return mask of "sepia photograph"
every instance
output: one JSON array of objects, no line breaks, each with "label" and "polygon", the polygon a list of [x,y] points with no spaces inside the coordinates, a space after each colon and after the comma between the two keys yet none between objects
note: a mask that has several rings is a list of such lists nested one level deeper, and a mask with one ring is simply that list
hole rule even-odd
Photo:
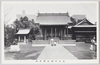
[{"label": "sepia photograph", "polygon": [[99,63],[99,36],[98,32],[99,22],[99,2],[97,1],[53,1],[2,1],[1,4],[1,16],[2,22],[1,20],[2,26],[2,31],[1,29],[2,35],[2,63],[11,64],[24,64],[45,63],[60,63],[64,64],[69,63]]}]

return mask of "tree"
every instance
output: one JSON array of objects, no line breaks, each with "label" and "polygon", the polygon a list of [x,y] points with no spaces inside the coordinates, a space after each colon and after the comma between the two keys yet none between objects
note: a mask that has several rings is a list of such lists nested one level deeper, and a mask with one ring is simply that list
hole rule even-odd
[{"label": "tree", "polygon": [[31,28],[31,37],[32,35],[31,40],[35,40],[37,35],[41,34],[40,33],[40,29],[39,25],[35,24],[35,26]]},{"label": "tree", "polygon": [[9,16],[11,11],[11,10],[10,6],[9,8],[5,8],[4,13],[4,46],[10,46],[13,42],[15,37],[14,36],[14,28],[12,24],[7,24],[10,22],[11,18],[11,16]]},{"label": "tree", "polygon": [[71,17],[70,19],[73,23],[74,26],[76,24],[76,20],[75,19]]},{"label": "tree", "polygon": [[23,19],[23,21],[28,21],[28,17],[26,15]]},{"label": "tree", "polygon": [[10,22],[11,18],[11,16],[9,16],[12,8],[11,7],[7,8],[9,7],[5,7],[4,12],[4,25],[6,25]]},{"label": "tree", "polygon": [[16,26],[16,31],[20,29],[21,28],[21,24],[20,26],[19,22],[17,18],[14,22],[15,28]]},{"label": "tree", "polygon": [[17,18],[15,22],[14,20],[14,23],[16,27],[16,28],[20,29],[24,29],[29,28],[30,22],[28,21],[28,17],[24,16],[26,17],[21,17],[19,21]]},{"label": "tree", "polygon": [[17,18],[15,22],[14,20],[14,25],[15,25],[17,30],[22,29],[30,29],[31,31],[31,35],[29,35],[30,40],[31,39],[35,39],[38,34],[40,33],[40,29],[39,24],[34,23],[34,19],[30,20],[29,21],[27,16],[24,17],[21,17],[19,21]]},{"label": "tree", "polygon": [[15,33],[18,32],[19,29],[30,29],[31,31],[31,32],[29,36],[30,40],[32,40],[36,39],[36,36],[40,33],[40,29],[39,24],[34,23],[34,20],[31,21],[30,19],[29,21],[27,16],[24,17],[21,17],[20,20],[16,19],[13,24],[7,25],[4,26],[5,34],[4,32],[5,36],[4,35],[5,41],[4,39],[5,43],[5,46],[11,46],[9,45],[13,44],[13,42],[15,38]]},{"label": "tree", "polygon": [[11,25],[5,25],[4,28],[4,32],[5,30],[4,35],[4,40],[5,44],[3,45],[7,46],[11,46],[9,45],[13,44],[14,39],[15,39],[14,35],[15,31],[14,33],[14,27]]}]

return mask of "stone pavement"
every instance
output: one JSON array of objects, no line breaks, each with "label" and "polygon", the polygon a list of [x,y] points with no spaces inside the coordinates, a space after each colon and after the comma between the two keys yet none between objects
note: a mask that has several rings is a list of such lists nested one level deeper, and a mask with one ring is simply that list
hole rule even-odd
[{"label": "stone pavement", "polygon": [[70,59],[74,60],[78,60],[76,57],[67,50],[62,46],[58,45],[57,46],[53,46],[49,45],[50,46],[46,46],[40,55],[37,60],[47,59],[45,60],[49,59],[47,60],[54,59],[61,59],[72,60]]}]

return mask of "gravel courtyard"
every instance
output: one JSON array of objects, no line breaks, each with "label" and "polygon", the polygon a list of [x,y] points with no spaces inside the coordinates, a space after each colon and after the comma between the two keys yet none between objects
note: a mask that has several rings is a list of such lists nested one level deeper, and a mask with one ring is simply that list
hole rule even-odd
[{"label": "gravel courtyard", "polygon": [[95,51],[91,51],[90,48],[91,43],[90,45],[90,43],[78,42],[76,42],[76,46],[63,46],[76,57],[79,59],[96,59],[96,52]]},{"label": "gravel courtyard", "polygon": [[[70,55],[71,56],[72,55],[76,57],[78,59],[96,59],[96,53],[94,51],[90,51],[90,44],[89,43],[79,42],[75,42],[76,44],[76,46],[62,46],[59,44],[58,43],[59,46],[55,47],[57,46],[52,47],[43,45],[42,47],[42,45],[38,46],[32,46],[32,44],[27,44],[18,46],[20,47],[20,52],[11,52],[7,51],[10,49],[8,48],[6,48],[5,51],[5,60],[35,60],[41,57],[42,58],[41,56],[44,55],[46,55],[42,53],[47,53],[47,51],[49,55],[49,53],[53,55],[50,56],[54,56],[55,55],[53,51],[56,50],[57,53],[60,51],[58,50],[62,51],[60,50],[64,48],[65,49],[64,52],[66,50],[67,52],[63,53],[62,52],[62,56],[58,56],[61,57],[63,57],[63,54],[66,55],[68,54],[66,53],[68,52]],[[60,53],[58,54],[56,55],[60,55]],[[45,57],[43,58],[47,58],[49,57]],[[61,49],[58,48],[62,47],[61,48]],[[47,48],[48,47],[50,48]],[[50,50],[47,50],[48,49]],[[46,49],[46,52],[45,51]]]},{"label": "gravel courtyard", "polygon": [[[20,45],[20,52],[8,52],[10,51],[6,52],[5,53],[5,59],[8,60],[36,60],[44,48],[44,46],[38,46],[40,47],[36,46],[32,47],[32,44],[27,44],[25,45]],[[10,48],[6,49],[6,50],[10,50],[8,49]]]}]

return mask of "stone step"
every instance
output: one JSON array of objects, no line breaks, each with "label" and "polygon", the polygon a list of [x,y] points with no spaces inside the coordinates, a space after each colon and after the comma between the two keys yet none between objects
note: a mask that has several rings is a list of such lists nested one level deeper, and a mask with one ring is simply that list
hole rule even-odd
[{"label": "stone step", "polygon": [[32,43],[35,44],[49,44],[49,40],[32,40]]},{"label": "stone step", "polygon": [[[73,44],[77,41],[75,40],[54,40],[58,42],[58,44]],[[50,44],[50,40],[32,40],[32,43],[35,44]]]},{"label": "stone step", "polygon": [[59,40],[59,44],[75,44],[76,40]]}]

